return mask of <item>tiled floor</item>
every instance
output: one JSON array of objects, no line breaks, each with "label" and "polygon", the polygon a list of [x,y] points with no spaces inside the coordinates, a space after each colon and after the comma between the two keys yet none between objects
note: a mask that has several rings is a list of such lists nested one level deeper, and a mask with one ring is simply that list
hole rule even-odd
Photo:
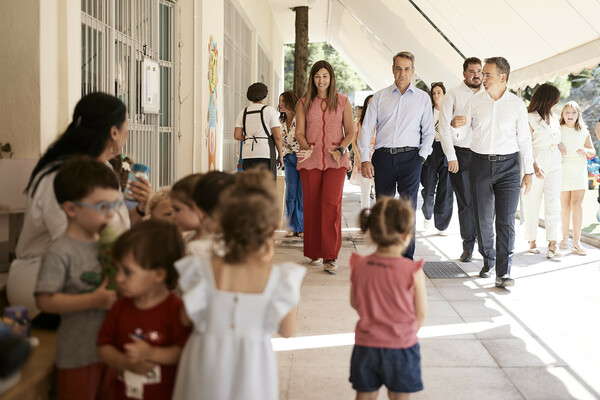
[{"label": "tiled floor", "polygon": [[[511,291],[494,288],[493,278],[481,279],[477,274],[483,263],[478,253],[470,264],[457,261],[461,248],[456,211],[447,237],[438,236],[435,231],[423,232],[422,212],[417,212],[417,244],[415,258],[424,258],[428,261],[456,261],[470,277],[466,279],[427,279],[428,313],[425,325],[419,332],[422,357],[422,372],[425,390],[414,395],[413,399],[541,399],[600,399],[600,250],[587,246],[588,256],[567,255],[556,261],[545,259],[545,246],[540,255],[528,255],[522,226],[516,225],[517,238],[512,274],[517,284]],[[322,272],[322,267],[308,266],[302,254],[301,242],[282,240],[276,251],[276,262],[295,261],[309,268],[302,289],[302,298],[298,310],[298,326],[295,339],[274,339],[279,361],[280,398],[284,400],[351,399],[354,393],[348,380],[350,357],[357,314],[349,305],[349,281],[348,260],[353,250],[366,255],[373,249],[358,231],[356,217],[360,209],[358,187],[346,185],[343,207],[343,244],[339,259],[340,271],[335,277]],[[545,232],[540,228],[538,242],[542,247]],[[387,399],[386,389],[381,388],[378,399]]]}]

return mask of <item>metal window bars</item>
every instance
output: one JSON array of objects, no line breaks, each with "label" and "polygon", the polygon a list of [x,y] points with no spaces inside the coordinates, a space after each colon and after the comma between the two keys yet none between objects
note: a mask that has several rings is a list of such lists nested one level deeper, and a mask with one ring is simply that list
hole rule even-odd
[{"label": "metal window bars", "polygon": [[239,142],[233,138],[233,133],[237,116],[243,107],[247,106],[246,91],[251,82],[252,32],[245,20],[231,0],[224,0],[224,28],[223,61],[223,97],[224,101],[223,156],[223,170],[235,172],[239,155]]},{"label": "metal window bars", "polygon": [[[174,1],[168,0],[81,0],[82,20],[82,95],[95,91],[101,91],[113,94],[124,102],[128,111],[130,137],[123,151],[134,160],[151,166],[150,180],[155,190],[163,186],[170,185],[176,177],[175,155],[177,150],[177,118],[175,118],[177,107],[174,90],[177,86],[176,41],[177,12]],[[142,111],[142,65],[144,58],[149,58],[159,63],[161,80],[160,87],[161,110],[159,114],[148,114]]]}]

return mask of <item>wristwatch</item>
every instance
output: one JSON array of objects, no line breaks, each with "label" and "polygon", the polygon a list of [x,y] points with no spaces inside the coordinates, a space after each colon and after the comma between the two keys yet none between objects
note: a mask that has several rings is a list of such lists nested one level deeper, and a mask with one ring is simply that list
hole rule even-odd
[{"label": "wristwatch", "polygon": [[346,148],[342,147],[338,147],[337,150],[341,153],[342,157],[345,153],[346,151]]}]

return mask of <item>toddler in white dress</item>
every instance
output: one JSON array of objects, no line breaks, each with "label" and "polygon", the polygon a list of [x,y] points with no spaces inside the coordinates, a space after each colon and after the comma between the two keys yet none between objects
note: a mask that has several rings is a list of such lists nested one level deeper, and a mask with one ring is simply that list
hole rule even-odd
[{"label": "toddler in white dress", "polygon": [[193,323],[194,329],[183,351],[178,370],[173,399],[202,399],[221,400],[254,399],[269,400],[278,398],[277,364],[270,340],[273,332],[278,331],[281,336],[288,337],[295,333],[296,307],[299,301],[301,284],[306,268],[293,264],[271,265],[274,249],[274,232],[280,225],[280,211],[277,206],[275,185],[267,171],[247,171],[237,177],[237,182],[223,193],[215,218],[220,226],[224,249],[224,256],[200,257],[187,257],[175,264],[180,274],[179,285],[182,291],[186,315],[182,315],[183,323]]}]

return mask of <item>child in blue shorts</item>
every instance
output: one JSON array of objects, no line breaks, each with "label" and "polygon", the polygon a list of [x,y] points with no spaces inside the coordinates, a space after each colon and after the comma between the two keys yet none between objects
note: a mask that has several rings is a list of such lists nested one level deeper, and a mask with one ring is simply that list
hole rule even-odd
[{"label": "child in blue shorts", "polygon": [[360,215],[361,230],[368,233],[378,249],[372,254],[365,257],[353,252],[350,260],[351,274],[351,306],[357,310],[360,318],[356,326],[355,345],[352,355],[350,381],[357,392],[356,400],[376,399],[379,387],[386,385],[390,399],[408,399],[411,393],[423,390],[417,333],[425,318],[426,310],[425,278],[422,268],[424,260],[416,262],[402,256],[411,241],[414,222],[414,213],[410,201],[386,197],[378,201],[371,211],[363,209]]}]

